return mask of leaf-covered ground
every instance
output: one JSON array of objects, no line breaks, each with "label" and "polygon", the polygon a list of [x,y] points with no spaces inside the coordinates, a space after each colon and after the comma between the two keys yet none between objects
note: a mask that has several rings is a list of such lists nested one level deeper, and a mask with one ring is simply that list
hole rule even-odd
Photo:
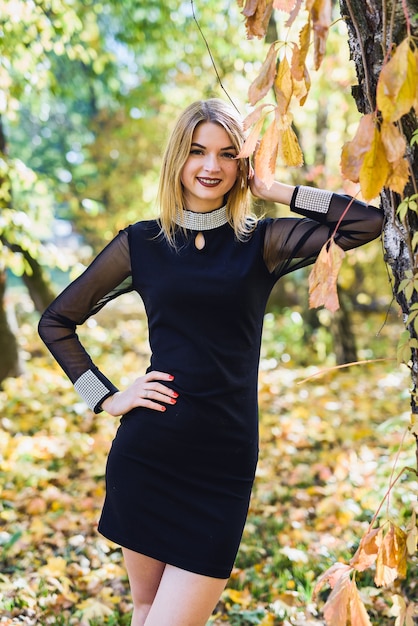
[{"label": "leaf-covered ground", "polygon": [[[317,577],[334,562],[350,559],[386,493],[391,479],[403,466],[415,466],[413,437],[407,432],[409,420],[409,372],[393,361],[399,329],[386,326],[375,343],[382,320],[374,320],[366,334],[373,346],[366,356],[389,357],[386,361],[327,372],[304,379],[318,372],[318,365],[298,368],[293,355],[304,348],[296,329],[285,328],[283,319],[267,316],[260,373],[260,460],[248,519],[235,569],[211,623],[224,626],[324,624],[321,609],[329,591],[326,587],[316,599],[311,598]],[[35,315],[25,312],[25,299],[19,313],[21,346],[26,360],[26,374],[20,378],[7,380],[0,394],[1,415],[0,448],[0,625],[128,625],[132,604],[119,548],[101,537],[95,529],[104,495],[104,472],[106,457],[118,420],[104,413],[96,416],[87,410],[57,366],[53,364],[34,332]],[[114,383],[122,385],[142,371],[149,355],[143,317],[129,322],[131,303],[128,296],[125,303],[108,307],[82,332],[91,352]],[[356,577],[373,624],[394,624],[393,593],[417,602],[418,564],[412,556],[406,579],[395,581],[389,589],[377,589],[373,583],[373,570]],[[417,483],[410,471],[405,473],[382,508],[378,522],[391,519],[404,528],[416,503]]]}]

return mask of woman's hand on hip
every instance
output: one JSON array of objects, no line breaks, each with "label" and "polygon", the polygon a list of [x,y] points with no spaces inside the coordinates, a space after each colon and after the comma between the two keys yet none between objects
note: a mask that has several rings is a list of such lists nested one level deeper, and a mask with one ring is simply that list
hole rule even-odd
[{"label": "woman's hand on hip", "polygon": [[158,411],[166,411],[166,404],[175,405],[178,394],[163,383],[163,381],[171,381],[175,378],[171,375],[163,372],[152,371],[136,379],[126,390],[117,392],[103,401],[102,408],[110,414],[116,416],[124,414],[136,407],[144,407]]}]

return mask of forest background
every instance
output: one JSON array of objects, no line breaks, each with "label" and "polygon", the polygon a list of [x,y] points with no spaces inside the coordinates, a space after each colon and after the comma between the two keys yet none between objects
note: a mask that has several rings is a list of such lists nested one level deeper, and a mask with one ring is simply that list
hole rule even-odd
[{"label": "forest background", "polygon": [[[131,605],[119,549],[97,535],[95,527],[103,498],[105,457],[116,426],[114,418],[91,415],[36,337],[38,315],[56,293],[126,224],[155,215],[155,199],[161,153],[173,119],[189,102],[204,97],[231,97],[244,116],[251,111],[246,93],[262,67],[270,39],[285,40],[288,33],[280,13],[270,20],[267,40],[246,39],[242,12],[235,1],[215,0],[161,2],[64,0],[36,1],[0,1],[1,40],[0,91],[1,270],[0,275],[0,427],[0,624],[128,624]],[[416,480],[406,473],[389,489],[402,467],[414,467],[414,441],[408,429],[410,373],[399,361],[399,340],[404,327],[393,293],[392,278],[383,260],[382,245],[379,240],[346,255],[339,277],[340,310],[309,309],[307,287],[309,269],[292,274],[274,290],[266,317],[260,373],[260,413],[261,457],[251,508],[235,570],[212,621],[221,625],[334,624],[391,624],[411,626],[416,611],[418,566],[413,554],[403,570],[397,562],[384,565],[396,573],[394,579],[376,586],[374,566],[357,572],[358,606],[367,608],[340,614],[330,600],[329,588],[312,593],[319,578],[334,563],[348,563],[371,525],[392,526],[413,537]],[[294,109],[294,127],[305,161],[299,168],[276,165],[276,176],[284,182],[317,186],[345,193],[357,193],[358,187],[340,175],[341,148],[355,133],[360,117],[350,90],[356,79],[347,44],[347,30],[334,2],[335,19],[329,31],[324,61],[312,77],[311,92],[304,106]],[[116,384],[124,385],[146,367],[148,348],[143,309],[132,296],[124,296],[90,321],[82,335],[94,359]],[[285,216],[285,207],[257,205],[256,212]],[[348,598],[338,597],[337,604],[344,606]],[[337,370],[339,364],[359,363]]]}]

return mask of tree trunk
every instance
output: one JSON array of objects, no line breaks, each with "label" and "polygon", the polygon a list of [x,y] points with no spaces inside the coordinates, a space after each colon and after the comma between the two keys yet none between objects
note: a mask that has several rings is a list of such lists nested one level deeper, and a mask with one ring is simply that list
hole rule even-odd
[{"label": "tree trunk", "polygon": [[[384,3],[380,0],[340,0],[341,14],[348,26],[350,53],[355,65],[359,85],[353,87],[352,92],[359,111],[364,114],[374,112],[376,104],[376,88],[380,71],[386,55],[393,45],[399,44],[407,35],[407,18],[410,24],[411,35],[416,36],[413,26],[413,16],[418,13],[418,0],[388,0]],[[418,222],[416,214],[408,213],[409,224],[407,228],[397,219],[396,210],[401,200],[400,196],[385,188],[381,195],[381,205],[386,218],[383,236],[386,263],[390,266],[393,278],[393,292],[406,320],[412,305],[418,301],[418,292],[414,291],[411,298],[407,298],[404,291],[398,288],[410,271],[414,277],[418,272],[416,257],[413,252],[412,240],[414,235],[418,230]],[[400,119],[400,127],[404,134],[408,145],[408,155],[411,171],[410,181],[404,192],[405,197],[417,193],[416,182],[418,178],[418,155],[416,147],[411,148],[410,143],[412,133],[417,127],[417,115],[412,111]],[[411,400],[411,409],[414,416],[418,415],[418,350],[413,347],[418,335],[411,323],[408,329],[412,342],[410,366],[412,383]],[[418,454],[418,438],[415,434]]]},{"label": "tree trunk", "polygon": [[5,378],[18,376],[22,374],[22,369],[19,358],[19,353],[16,338],[11,329],[6,311],[5,301],[6,281],[6,271],[0,271],[0,385]]}]

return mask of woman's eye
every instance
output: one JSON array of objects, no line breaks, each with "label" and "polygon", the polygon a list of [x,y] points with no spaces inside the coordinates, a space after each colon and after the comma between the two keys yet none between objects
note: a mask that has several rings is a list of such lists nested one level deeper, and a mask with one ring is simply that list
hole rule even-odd
[{"label": "woman's eye", "polygon": [[190,150],[190,154],[194,155],[198,155],[203,154],[203,151],[200,149],[195,148]]},{"label": "woman's eye", "polygon": [[225,153],[222,155],[226,158],[230,159],[234,159],[236,158],[236,154],[234,153]]}]

